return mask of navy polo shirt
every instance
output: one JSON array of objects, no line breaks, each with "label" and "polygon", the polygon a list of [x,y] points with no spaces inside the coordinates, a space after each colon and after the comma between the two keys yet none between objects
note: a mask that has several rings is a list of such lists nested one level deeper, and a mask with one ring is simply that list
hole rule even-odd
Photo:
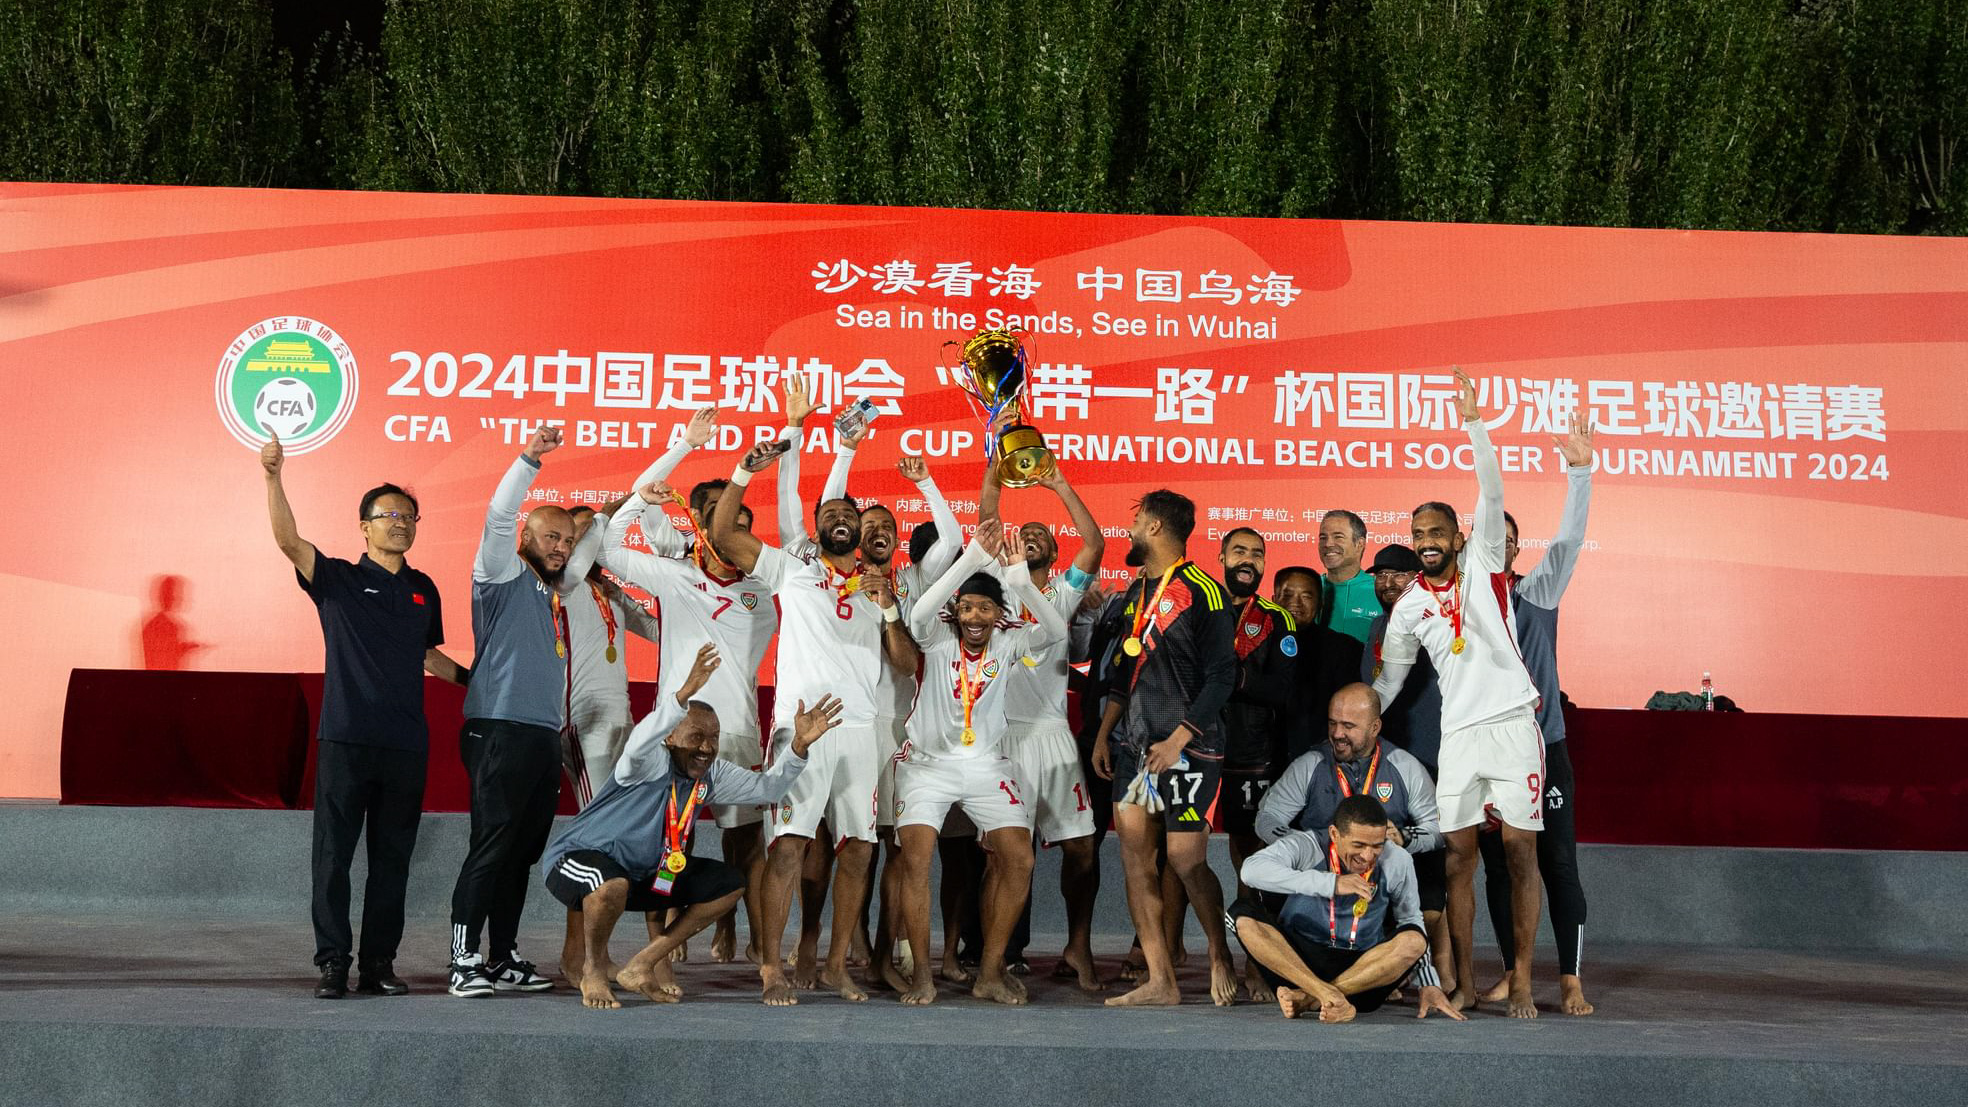
[{"label": "navy polo shirt", "polygon": [[407,565],[394,574],[364,555],[355,563],[324,555],[317,548],[312,582],[296,575],[301,587],[317,604],[325,646],[325,682],[317,739],[421,752],[428,750],[428,730],[424,712],[424,658],[427,650],[443,643],[440,599],[431,578]]}]

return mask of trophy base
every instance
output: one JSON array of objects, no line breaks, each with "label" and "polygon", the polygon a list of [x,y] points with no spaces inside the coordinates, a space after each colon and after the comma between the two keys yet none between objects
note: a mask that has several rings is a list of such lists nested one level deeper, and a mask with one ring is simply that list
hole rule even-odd
[{"label": "trophy base", "polygon": [[1056,457],[1046,446],[1042,434],[1031,426],[1021,424],[1008,427],[999,437],[997,445],[999,482],[1008,487],[1020,488],[1034,486],[1056,474],[1058,469]]}]

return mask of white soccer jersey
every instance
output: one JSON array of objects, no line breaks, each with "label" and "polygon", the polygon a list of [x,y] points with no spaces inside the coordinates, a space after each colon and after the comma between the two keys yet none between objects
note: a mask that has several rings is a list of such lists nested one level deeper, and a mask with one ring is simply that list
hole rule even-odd
[{"label": "white soccer jersey", "polygon": [[752,574],[779,598],[780,620],[774,726],[790,728],[801,700],[810,707],[825,695],[836,695],[843,703],[842,726],[870,727],[877,714],[879,670],[886,664],[882,650],[882,616],[876,604],[858,589],[858,578],[835,571],[822,557],[801,561],[770,545],[762,547]]},{"label": "white soccer jersey", "polygon": [[[1026,728],[1049,723],[1068,725],[1067,700],[1071,655],[1070,640],[1063,640],[1034,650],[1019,660],[1006,693],[1005,706],[1008,719],[1014,727]],[[1070,567],[1064,572],[1056,575],[1042,593],[1061,620],[1069,625],[1081,602],[1092,577]],[[1027,619],[1028,625],[1035,625],[1035,619]]]},{"label": "white soccer jersey", "polygon": [[[1004,756],[1002,739],[1007,728],[1005,697],[1013,669],[1022,668],[1021,658],[1066,642],[1066,623],[1032,584],[1023,563],[1008,572],[1007,604],[1032,607],[1036,620],[1012,629],[997,628],[980,654],[972,655],[963,645],[956,625],[941,621],[941,608],[968,577],[993,563],[991,557],[973,542],[950,568],[920,596],[911,627],[923,654],[922,680],[907,724],[911,760],[954,760]],[[969,724],[973,741],[964,743],[966,692],[970,698]]]},{"label": "white soccer jersey", "polygon": [[603,564],[623,579],[649,592],[656,602],[664,631],[661,637],[659,695],[673,695],[694,664],[698,651],[706,641],[715,645],[723,661],[697,697],[716,709],[723,732],[758,736],[757,674],[780,618],[769,587],[753,576],[721,581],[693,562],[657,556],[625,546],[628,530],[642,520],[646,504],[634,496],[610,522],[602,556]]},{"label": "white soccer jersey", "polygon": [[[1443,701],[1441,729],[1445,738],[1459,730],[1506,716],[1538,701],[1538,694],[1517,647],[1510,583],[1504,570],[1504,523],[1500,472],[1493,447],[1481,423],[1471,422],[1467,427],[1473,444],[1480,494],[1474,522],[1459,558],[1459,574],[1450,589],[1435,590],[1419,575],[1397,601],[1390,615],[1380,654],[1383,672],[1373,685],[1383,705],[1390,702],[1423,647],[1436,670]],[[1454,651],[1459,611],[1462,651]]]}]

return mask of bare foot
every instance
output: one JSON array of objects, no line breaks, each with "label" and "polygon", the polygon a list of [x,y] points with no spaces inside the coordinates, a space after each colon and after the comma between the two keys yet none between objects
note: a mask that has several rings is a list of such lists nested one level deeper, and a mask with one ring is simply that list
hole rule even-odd
[{"label": "bare foot", "polygon": [[769,1006],[794,1006],[799,1002],[796,990],[790,985],[782,973],[762,973],[762,1002]]},{"label": "bare foot", "polygon": [[1255,963],[1247,960],[1247,968],[1245,976],[1245,987],[1252,1002],[1259,1003],[1267,1003],[1278,997],[1257,969]]},{"label": "bare foot", "polygon": [[1288,987],[1283,987],[1276,990],[1276,1000],[1283,1016],[1288,1019],[1294,1019],[1316,1007],[1317,1003],[1309,993],[1299,989]]},{"label": "bare foot", "polygon": [[871,963],[870,942],[865,932],[857,928],[850,936],[850,946],[845,962],[847,967],[855,968],[865,967]]},{"label": "bare foot", "polygon": [[1171,952],[1171,964],[1176,967],[1184,967],[1187,963],[1189,954],[1187,949],[1178,944]]},{"label": "bare foot", "polygon": [[954,984],[963,985],[971,984],[975,976],[955,958],[947,958],[942,962],[939,974],[941,978]]},{"label": "bare foot", "polygon": [[722,964],[730,963],[734,960],[736,944],[735,939],[735,923],[730,921],[731,917],[727,915],[726,920],[720,922],[713,937],[710,956],[713,963]]},{"label": "bare foot", "polygon": [[1389,1003],[1400,1003],[1405,1001],[1405,992],[1397,986],[1388,996],[1384,1002]]},{"label": "bare foot", "polygon": [[1507,1011],[1510,1018],[1533,1019],[1538,1018],[1538,1011],[1532,999],[1529,981],[1525,979],[1520,984],[1514,981],[1510,989]]},{"label": "bare foot", "polygon": [[1211,1001],[1217,1006],[1229,1006],[1234,1004],[1239,985],[1233,965],[1228,960],[1220,962],[1211,962]]},{"label": "bare foot", "polygon": [[[656,984],[666,993],[673,997],[680,998],[683,994],[683,990],[677,980],[669,963],[660,961],[651,967],[651,972]],[[625,983],[624,987],[631,986]]]},{"label": "bare foot", "polygon": [[1566,1015],[1581,1016],[1588,1016],[1594,1013],[1595,1009],[1594,1005],[1587,1001],[1583,992],[1581,979],[1575,975],[1561,976],[1561,1009]]},{"label": "bare foot", "polygon": [[669,956],[669,960],[676,963],[684,963],[688,961],[688,947],[687,942],[676,945]]},{"label": "bare foot", "polygon": [[1180,991],[1172,981],[1162,984],[1151,982],[1143,983],[1125,994],[1107,999],[1104,1003],[1109,1006],[1174,1006],[1180,1004]]},{"label": "bare foot", "polygon": [[580,989],[583,1005],[591,1009],[619,1009],[621,1005],[614,997],[608,982],[608,976],[598,971],[585,971],[581,975]]},{"label": "bare foot", "polygon": [[971,992],[972,997],[1014,1006],[1028,1003],[1028,997],[1021,983],[1003,972],[989,975],[980,974]]},{"label": "bare foot", "polygon": [[1320,1019],[1322,1023],[1338,1024],[1352,1021],[1356,1018],[1357,1012],[1353,1005],[1342,997],[1337,1000],[1322,1000],[1320,1007]]},{"label": "bare foot", "polygon": [[[660,975],[653,966],[649,971],[640,970],[633,963],[623,969],[619,979],[623,987],[637,992],[652,1002],[670,1004],[679,1002],[680,988],[673,992],[674,982],[665,988]],[[667,964],[662,968],[667,972]]]},{"label": "bare foot", "polygon": [[791,976],[792,985],[799,990],[815,990],[818,986],[819,971],[814,956],[803,950],[795,960]]},{"label": "bare foot", "polygon": [[892,961],[885,961],[870,969],[870,977],[878,976],[882,986],[900,993],[908,992],[912,986],[913,973],[903,970]]},{"label": "bare foot", "polygon": [[1147,974],[1144,954],[1138,946],[1130,949],[1129,953],[1125,956],[1118,973],[1117,979],[1124,982],[1136,982],[1146,979]]},{"label": "bare foot", "polygon": [[1097,992],[1103,989],[1090,953],[1083,950],[1067,950],[1054,966],[1052,976],[1056,979],[1072,979],[1082,991]]},{"label": "bare foot", "polygon": [[900,1001],[903,1005],[925,1006],[934,1002],[936,998],[936,986],[933,978],[925,976],[909,984],[906,988],[901,990]]},{"label": "bare foot", "polygon": [[845,968],[837,971],[829,967],[819,973],[819,982],[826,987],[834,989],[841,998],[853,1002],[864,1002],[868,996],[854,981]]},{"label": "bare foot", "polygon": [[1468,988],[1464,987],[1459,987],[1450,994],[1451,1003],[1459,1011],[1466,1011],[1476,1009],[1479,1003],[1479,997]]},{"label": "bare foot", "polygon": [[1494,1003],[1504,1001],[1509,995],[1511,979],[1510,974],[1506,973],[1490,988],[1481,993],[1481,1001]]}]

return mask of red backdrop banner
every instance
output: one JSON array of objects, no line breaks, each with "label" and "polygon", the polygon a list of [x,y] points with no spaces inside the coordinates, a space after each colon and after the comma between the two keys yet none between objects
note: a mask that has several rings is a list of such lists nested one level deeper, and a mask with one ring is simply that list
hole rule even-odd
[{"label": "red backdrop banner", "polygon": [[[492,487],[533,425],[562,422],[569,445],[549,457],[535,495],[564,505],[613,499],[701,405],[720,405],[731,452],[779,425],[781,375],[797,370],[831,409],[865,396],[884,408],[851,487],[894,504],[905,528],[927,515],[893,461],[921,452],[962,516],[975,503],[982,431],[950,377],[950,340],[1001,322],[1031,331],[1032,413],[1105,528],[1124,528],[1139,493],[1166,484],[1200,505],[1192,552],[1213,565],[1217,536],[1245,524],[1270,537],[1270,565],[1318,564],[1312,538],[1323,511],[1347,507],[1367,518],[1373,546],[1406,538],[1408,508],[1430,498],[1470,508],[1476,492],[1451,404],[1450,365],[1477,376],[1530,562],[1555,523],[1563,485],[1551,437],[1578,405],[1601,427],[1589,545],[1563,609],[1565,687],[1584,706],[1638,706],[1656,689],[1692,689],[1705,669],[1746,708],[1805,713],[1964,716],[1968,689],[1907,655],[1911,618],[1968,585],[1968,504],[1955,485],[1968,431],[1968,246],[1963,240],[1083,215],[541,198],[0,184],[0,351],[15,442],[6,454],[23,528],[0,548],[0,607],[15,648],[0,676],[0,795],[54,796],[64,689],[77,666],[318,671],[323,651],[311,608],[268,536],[256,446],[270,427],[294,444],[286,481],[304,533],[329,554],[357,554],[356,499],[384,479],[414,487],[425,517],[411,560],[439,583],[452,651],[470,657],[468,569]],[[818,418],[805,446],[809,498],[836,445]],[[1012,493],[1007,518],[1065,521],[1047,494]],[[682,484],[730,472],[731,456],[696,456],[675,477]],[[654,651],[637,647],[631,671],[648,677]]]}]

